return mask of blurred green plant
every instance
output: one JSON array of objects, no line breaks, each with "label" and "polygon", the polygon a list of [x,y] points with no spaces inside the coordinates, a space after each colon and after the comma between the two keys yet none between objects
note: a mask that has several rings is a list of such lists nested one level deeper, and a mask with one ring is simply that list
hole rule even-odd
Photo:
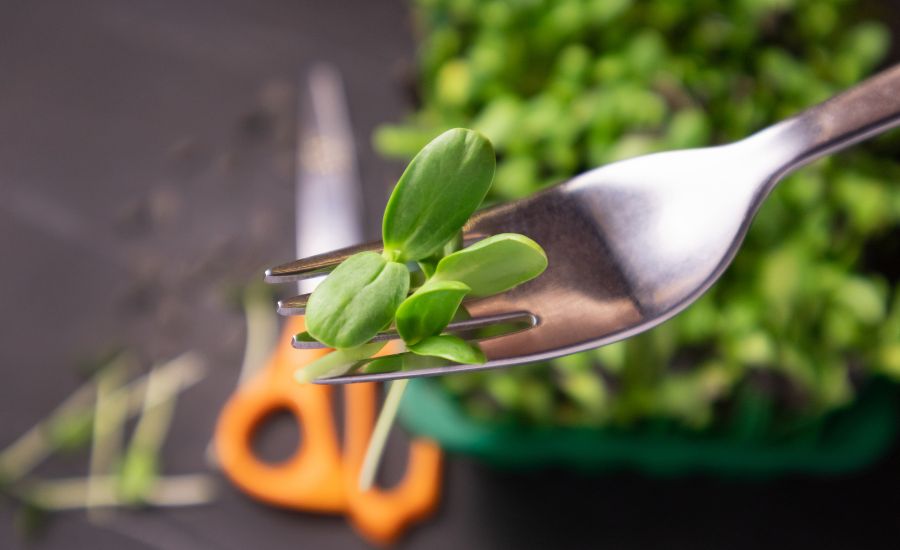
[{"label": "blurred green plant", "polygon": [[[601,164],[660,150],[701,146],[738,139],[826,98],[861,80],[884,61],[891,37],[883,23],[862,19],[867,11],[851,0],[706,0],[695,2],[608,0],[416,0],[414,14],[420,38],[418,84],[421,103],[405,123],[381,126],[374,135],[375,148],[388,157],[409,158],[442,130],[459,126],[475,128],[491,139],[499,157],[491,201],[513,200]],[[900,290],[887,260],[878,258],[878,244],[900,238],[900,141],[896,132],[833,158],[820,160],[781,183],[761,210],[734,264],[706,296],[672,321],[634,339],[543,365],[449,377],[442,384],[462,400],[472,416],[556,425],[630,425],[650,419],[669,419],[686,428],[707,429],[763,400],[767,418],[806,419],[848,403],[866,377],[878,372],[900,380]]]}]

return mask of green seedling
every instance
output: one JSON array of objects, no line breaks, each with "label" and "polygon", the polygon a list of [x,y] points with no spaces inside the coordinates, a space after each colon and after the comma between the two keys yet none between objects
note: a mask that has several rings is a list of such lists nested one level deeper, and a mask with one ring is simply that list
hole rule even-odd
[{"label": "green seedling", "polygon": [[432,281],[459,281],[470,287],[470,293],[474,296],[482,297],[504,292],[538,276],[545,270],[548,264],[546,254],[538,244],[524,235],[506,233],[489,237],[468,247],[444,257],[438,264]]},{"label": "green seedling", "polygon": [[[76,390],[45,418],[0,452],[0,475],[6,483],[13,483],[24,477],[54,452],[80,448],[89,444],[93,435],[94,412],[93,407],[96,391],[96,381],[92,379]],[[205,374],[205,367],[196,355],[187,353],[159,367],[159,374],[168,393],[179,393],[199,382]],[[113,393],[112,400],[124,399],[127,403],[129,419],[142,411],[145,396],[149,382],[149,374],[138,378]],[[122,361],[120,356],[113,361]]]},{"label": "green seedling", "polygon": [[407,362],[408,354],[398,354],[375,358],[368,361],[359,368],[359,372],[369,374],[395,372],[402,370],[407,367]]},{"label": "green seedling", "polygon": [[465,295],[471,291],[470,286],[458,281],[439,281],[432,278],[401,304],[397,311],[395,320],[398,333],[408,345],[414,344],[431,335],[438,334],[450,323],[457,311]]},{"label": "green seedling", "polygon": [[159,462],[157,454],[153,450],[136,447],[127,452],[123,459],[118,472],[118,492],[122,500],[129,505],[135,505],[145,503],[159,476]]},{"label": "green seedling", "polygon": [[[388,203],[383,220],[384,253],[361,252],[343,261],[313,292],[306,306],[307,333],[296,335],[298,340],[314,339],[336,350],[297,371],[294,377],[301,382],[345,374],[358,366],[368,372],[402,369],[418,363],[408,357],[425,356],[463,363],[484,363],[486,358],[478,346],[454,336],[440,334],[458,313],[465,295],[485,296],[505,291],[536,277],[548,266],[546,256],[538,244],[522,235],[506,234],[490,237],[467,248],[461,249],[463,225],[481,204],[491,185],[496,167],[492,143],[476,131],[455,128],[440,135],[423,148],[411,162],[397,184]],[[403,380],[392,383],[369,444],[358,482],[364,491],[370,487],[407,382]],[[379,351],[384,343],[366,343],[393,322],[411,354],[364,361]],[[407,263],[417,262],[416,284],[421,285],[407,298],[412,276]]]},{"label": "green seedling", "polygon": [[[307,333],[296,336],[301,340],[314,339],[337,350],[297,372],[299,382],[343,374],[380,349],[365,346],[379,331],[394,323],[406,346],[413,346],[431,337],[438,336],[456,315],[466,295],[485,296],[506,291],[539,275],[547,266],[547,256],[536,242],[522,235],[504,234],[489,237],[462,250],[462,227],[481,203],[492,182],[495,163],[492,144],[478,132],[459,128],[444,132],[423,148],[406,169],[393,192],[385,212],[383,226],[384,252],[380,255],[373,252],[357,253],[341,263],[312,293],[306,308]],[[458,361],[484,362],[484,358],[475,345],[438,340],[430,345],[419,346],[412,352],[424,355],[435,349],[435,356]],[[407,298],[412,275],[407,263],[417,263],[416,276],[419,287]]]},{"label": "green seedling", "polygon": [[50,424],[50,431],[49,436],[52,442],[51,445],[55,448],[63,452],[71,452],[83,448],[91,439],[93,435],[93,413],[89,411],[80,411],[59,418]]},{"label": "green seedling", "polygon": [[476,346],[454,335],[445,334],[428,337],[413,345],[408,346],[409,350],[416,354],[439,357],[455,362],[469,364],[480,364],[486,361],[484,353]]},{"label": "green seedling", "polygon": [[[458,232],[450,241],[448,241],[440,251],[430,257],[418,261],[419,271],[420,279],[415,286],[420,286],[429,278],[433,275],[438,263],[442,258],[459,250],[463,247],[463,237],[462,232]],[[417,274],[414,271],[413,275]]]},{"label": "green seedling", "polygon": [[404,370],[413,370],[436,367],[447,364],[445,359],[436,356],[422,355],[411,352],[409,353],[401,353],[370,359],[361,363],[358,368],[358,372],[367,374],[393,372]]},{"label": "green seedling", "polygon": [[[212,498],[212,480],[206,476],[186,476],[162,477],[158,475],[159,451],[171,420],[175,396],[200,380],[205,367],[194,354],[188,353],[153,369],[151,373],[124,384],[124,377],[131,369],[133,361],[129,355],[119,355],[98,371],[90,382],[76,391],[46,418],[0,453],[0,465],[5,476],[3,492],[24,504],[26,510],[32,508],[45,511],[86,508],[92,519],[103,519],[102,509],[143,503],[158,506],[176,506],[206,503]],[[50,454],[81,447],[91,445],[91,475],[84,478],[45,480],[25,476]],[[141,416],[127,450],[120,460],[123,422],[140,412]]]},{"label": "green seedling", "polygon": [[346,373],[360,362],[372,356],[384,347],[385,342],[374,342],[376,343],[365,344],[352,348],[339,349],[324,356],[296,371],[294,377],[298,382],[307,383],[319,378],[324,378],[338,376]]},{"label": "green seedling", "polygon": [[385,255],[395,261],[414,261],[426,258],[438,252],[455,236],[481,203],[489,190],[495,172],[495,159],[492,144],[480,134],[471,130],[453,129],[442,134],[429,143],[411,162],[397,184],[387,205],[383,220],[383,238]]},{"label": "green seedling", "polygon": [[392,321],[397,308],[407,295],[409,287],[409,272],[405,265],[389,260],[375,252],[363,252],[352,256],[337,267],[313,293],[307,304],[306,319],[308,333],[324,344],[334,348],[354,348],[367,342]]},{"label": "green seedling", "polygon": [[97,508],[99,498],[99,487],[95,482],[100,476],[110,474],[118,460],[122,449],[124,423],[127,417],[127,401],[123,395],[117,391],[124,383],[130,364],[119,361],[113,363],[97,374],[96,398],[94,412],[93,436],[90,458],[87,492],[85,500],[88,516],[91,521],[100,521],[106,518]]},{"label": "green seedling", "polygon": [[175,410],[176,394],[167,382],[161,367],[155,367],[150,374],[141,415],[119,469],[120,491],[123,500],[135,504],[143,503],[152,489],[159,475],[159,456],[163,444],[171,426]]},{"label": "green seedling", "polygon": [[[45,419],[34,426],[0,453],[0,477],[5,485],[14,483],[26,475],[49,455],[73,442],[72,433],[80,430],[80,426],[73,429],[71,419],[88,417],[88,432],[92,431],[93,413],[90,408],[95,392],[95,384],[91,381],[83,385],[69,396]],[[77,442],[83,445],[84,439]]]}]

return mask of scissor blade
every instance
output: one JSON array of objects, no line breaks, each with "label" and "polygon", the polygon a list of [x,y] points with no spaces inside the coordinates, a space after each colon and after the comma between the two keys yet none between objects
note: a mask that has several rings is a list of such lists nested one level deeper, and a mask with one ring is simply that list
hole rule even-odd
[{"label": "scissor blade", "polygon": [[[307,89],[301,100],[298,136],[296,184],[296,254],[301,258],[349,246],[360,242],[362,237],[360,193],[361,189],[357,172],[355,150],[344,88],[338,70],[331,65],[321,64],[312,68],[308,76]],[[301,293],[311,292],[319,281],[300,281],[299,288]]]}]

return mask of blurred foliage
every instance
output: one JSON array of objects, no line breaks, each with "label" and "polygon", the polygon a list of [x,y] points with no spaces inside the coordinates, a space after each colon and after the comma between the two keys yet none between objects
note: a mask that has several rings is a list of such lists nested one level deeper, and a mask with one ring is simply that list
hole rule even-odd
[{"label": "blurred foliage", "polygon": [[[381,126],[373,137],[378,150],[389,157],[408,158],[442,130],[459,126],[476,128],[490,137],[499,153],[494,200],[516,199],[584,170],[623,158],[661,150],[701,146],[738,139],[824,99],[861,80],[884,62],[891,38],[884,24],[865,18],[865,8],[850,0],[703,0],[695,2],[608,0],[417,0],[414,11],[420,38],[418,78],[419,106],[404,124]],[[636,338],[549,364],[445,378],[444,383],[478,417],[557,425],[630,425],[651,419],[667,419],[683,427],[705,429],[764,401],[767,417],[795,420],[809,418],[848,403],[866,377],[878,372],[900,379],[900,295],[895,258],[885,258],[878,244],[900,240],[900,140],[895,132],[832,158],[822,159],[782,182],[762,208],[733,266],[705,297],[673,320]]]}]

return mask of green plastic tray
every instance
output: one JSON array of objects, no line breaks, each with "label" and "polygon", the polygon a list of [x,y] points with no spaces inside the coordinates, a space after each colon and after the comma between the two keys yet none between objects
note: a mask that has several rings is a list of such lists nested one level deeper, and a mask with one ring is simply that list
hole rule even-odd
[{"label": "green plastic tray", "polygon": [[447,451],[474,456],[496,465],[519,468],[561,466],[596,471],[630,469],[653,475],[672,476],[700,472],[729,476],[770,476],[791,473],[832,474],[856,470],[876,460],[893,442],[898,427],[898,410],[896,387],[884,380],[874,380],[867,385],[852,404],[813,421],[786,437],[763,437],[734,430],[718,434],[688,433],[670,429],[621,430],[578,428],[536,428],[481,422],[469,417],[455,400],[434,379],[415,379],[409,385],[400,410],[401,421],[411,432],[434,439]]}]

